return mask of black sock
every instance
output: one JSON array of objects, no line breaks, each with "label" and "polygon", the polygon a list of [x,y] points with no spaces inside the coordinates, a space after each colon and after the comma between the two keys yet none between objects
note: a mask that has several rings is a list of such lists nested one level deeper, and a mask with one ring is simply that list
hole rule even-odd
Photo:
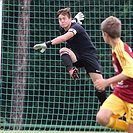
[{"label": "black sock", "polygon": [[102,106],[103,103],[106,99],[106,92],[104,91],[100,91],[96,90],[96,94]]},{"label": "black sock", "polygon": [[69,55],[70,54],[62,54],[61,57],[63,65],[66,66],[67,71],[69,72],[70,69],[73,68],[72,61]]}]

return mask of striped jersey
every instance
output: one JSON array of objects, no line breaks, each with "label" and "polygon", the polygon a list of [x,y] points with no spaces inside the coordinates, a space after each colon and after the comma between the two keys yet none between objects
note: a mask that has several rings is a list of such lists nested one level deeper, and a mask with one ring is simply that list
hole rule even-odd
[{"label": "striped jersey", "polygon": [[116,73],[117,76],[118,74],[122,73],[130,78],[127,79],[119,82],[118,82],[113,92],[113,94],[114,94],[123,100],[130,103],[133,103],[133,53],[131,48],[125,43],[122,40],[118,42],[115,47],[112,51],[112,60],[114,69]]}]

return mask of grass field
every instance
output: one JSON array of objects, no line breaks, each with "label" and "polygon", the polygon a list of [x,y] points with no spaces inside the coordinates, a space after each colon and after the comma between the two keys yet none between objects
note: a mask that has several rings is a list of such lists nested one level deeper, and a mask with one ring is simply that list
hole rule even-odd
[{"label": "grass field", "polygon": [[[84,132],[89,133],[104,133],[102,132],[96,132],[86,131],[82,132],[78,131],[8,131],[10,130],[6,131],[0,130],[0,133],[56,133],[54,132],[59,133],[86,133]],[[126,133],[124,132],[103,132],[106,133]]]}]

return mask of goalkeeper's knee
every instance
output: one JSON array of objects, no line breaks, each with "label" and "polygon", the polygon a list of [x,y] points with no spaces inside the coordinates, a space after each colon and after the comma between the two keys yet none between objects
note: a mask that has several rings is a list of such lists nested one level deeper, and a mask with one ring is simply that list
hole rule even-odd
[{"label": "goalkeeper's knee", "polygon": [[60,56],[65,55],[63,54],[68,54],[68,55],[70,54],[66,51],[60,51]]}]

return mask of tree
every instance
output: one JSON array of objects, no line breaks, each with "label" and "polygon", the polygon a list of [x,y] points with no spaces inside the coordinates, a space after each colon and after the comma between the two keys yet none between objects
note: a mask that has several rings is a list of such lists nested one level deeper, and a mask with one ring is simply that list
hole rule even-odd
[{"label": "tree", "polygon": [[28,13],[30,2],[32,0],[21,0],[19,8],[20,12],[18,20],[18,27],[17,36],[16,40],[17,40],[16,44],[15,55],[15,65],[14,78],[14,82],[12,86],[12,104],[11,119],[13,124],[15,124],[15,127],[11,127],[15,130],[22,130],[22,127],[20,127],[16,124],[21,124],[23,123],[23,119],[24,103],[26,89],[27,73],[27,65],[28,59],[27,61],[28,55],[28,29],[29,15],[29,11]]}]

